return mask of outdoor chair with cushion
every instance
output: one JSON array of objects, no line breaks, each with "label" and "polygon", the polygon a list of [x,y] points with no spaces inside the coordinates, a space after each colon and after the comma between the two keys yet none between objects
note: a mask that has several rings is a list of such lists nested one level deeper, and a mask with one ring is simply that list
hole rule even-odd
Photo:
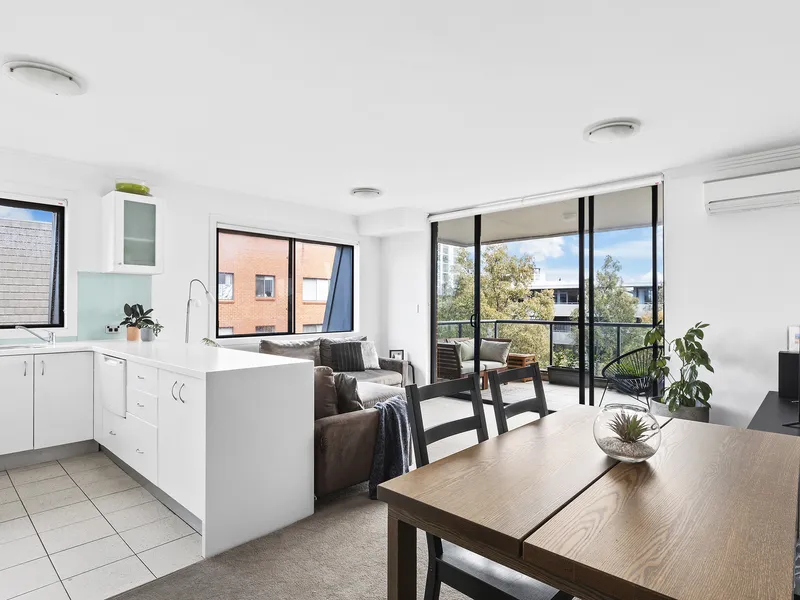
[{"label": "outdoor chair with cushion", "polygon": [[[645,402],[653,395],[654,380],[649,373],[649,366],[654,357],[654,351],[652,346],[647,346],[624,353],[607,364],[603,369],[601,373],[606,380],[606,384],[600,404],[602,404],[606,391],[611,388],[640,401],[643,397]],[[659,357],[662,351],[660,347],[657,351]]]}]

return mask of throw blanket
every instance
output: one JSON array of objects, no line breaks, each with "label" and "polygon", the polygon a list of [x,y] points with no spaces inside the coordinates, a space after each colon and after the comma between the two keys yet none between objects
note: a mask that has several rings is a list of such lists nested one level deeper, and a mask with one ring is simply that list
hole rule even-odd
[{"label": "throw blanket", "polygon": [[375,407],[379,413],[379,424],[369,483],[369,496],[372,500],[377,498],[377,486],[383,482],[408,472],[410,461],[410,446],[411,442],[406,400],[401,396],[396,396],[385,401],[377,403]]}]

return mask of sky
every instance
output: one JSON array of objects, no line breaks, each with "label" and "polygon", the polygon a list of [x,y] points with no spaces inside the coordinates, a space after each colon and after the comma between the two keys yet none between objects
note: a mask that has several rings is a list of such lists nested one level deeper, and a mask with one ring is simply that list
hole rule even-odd
[{"label": "sky", "polygon": [[[595,268],[599,270],[608,254],[618,260],[622,266],[621,275],[626,283],[652,281],[652,272],[651,251],[652,243],[650,226],[639,228],[595,233],[594,239],[595,253]],[[541,269],[546,281],[551,283],[560,281],[575,283],[578,279],[579,240],[577,235],[571,235],[508,243],[509,252],[518,256],[524,253],[532,254],[537,267]],[[663,249],[663,232],[660,226],[658,230],[659,244]],[[659,280],[663,277],[663,258],[659,265]]]},{"label": "sky", "polygon": [[0,205],[0,219],[19,220],[25,221],[48,222],[52,222],[52,213],[48,211],[33,210],[15,207],[4,206]]}]

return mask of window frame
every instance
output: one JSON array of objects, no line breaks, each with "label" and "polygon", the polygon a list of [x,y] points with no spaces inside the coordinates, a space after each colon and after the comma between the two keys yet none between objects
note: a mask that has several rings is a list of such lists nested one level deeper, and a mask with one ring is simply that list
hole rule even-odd
[{"label": "window frame", "polygon": [[217,302],[234,302],[236,298],[234,285],[235,279],[235,274],[231,272],[222,272],[226,275],[231,275],[231,297],[223,299],[219,297],[219,276],[221,273],[217,272],[217,291],[216,298]]},{"label": "window frame", "polygon": [[66,329],[66,319],[65,292],[67,283],[65,279],[66,275],[66,253],[67,249],[66,236],[66,208],[64,203],[54,203],[19,200],[4,196],[0,196],[0,206],[14,208],[52,212],[58,216],[56,225],[59,244],[58,251],[60,258],[58,262],[58,279],[60,283],[56,292],[58,298],[59,308],[57,321],[44,324],[29,324],[25,323],[7,324],[0,324],[0,331],[14,330],[18,326],[23,326],[32,329]]},{"label": "window frame", "polygon": [[[302,302],[318,304],[327,303],[327,299],[330,293],[330,278],[308,277],[304,277],[302,280]],[[314,281],[315,293],[315,299],[305,299],[306,281]],[[319,281],[327,281],[327,286],[325,299],[321,300],[316,297],[319,290]]]},{"label": "window frame", "polygon": [[[276,299],[276,275],[256,274],[255,298],[260,299]],[[271,279],[272,285],[272,295],[258,295],[258,286],[259,278]]]},{"label": "window frame", "polygon": [[[217,303],[214,318],[214,334],[216,340],[229,340],[253,338],[310,335],[296,331],[296,318],[295,311],[297,304],[295,285],[296,279],[296,254],[295,247],[297,243],[304,243],[337,247],[347,247],[352,249],[352,263],[351,267],[352,277],[350,289],[351,299],[350,321],[352,329],[323,332],[320,334],[343,333],[348,333],[356,331],[356,321],[355,317],[356,309],[357,247],[354,243],[303,238],[264,232],[251,229],[241,229],[234,225],[216,221],[213,237],[215,245],[214,270],[217,277],[219,272],[219,246],[220,234],[234,234],[286,241],[289,245],[288,291],[287,299],[288,309],[288,331],[262,334],[252,333],[245,333],[219,336],[219,308]],[[277,286],[277,273],[274,279]],[[302,303],[302,289],[300,301]]]}]

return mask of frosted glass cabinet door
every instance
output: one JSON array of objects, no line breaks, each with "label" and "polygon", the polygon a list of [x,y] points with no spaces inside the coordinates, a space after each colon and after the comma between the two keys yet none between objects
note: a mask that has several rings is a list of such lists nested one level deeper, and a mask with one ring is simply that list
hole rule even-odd
[{"label": "frosted glass cabinet door", "polygon": [[123,261],[125,265],[156,267],[157,216],[155,204],[126,199],[123,202],[123,220],[124,224],[123,239]]}]

